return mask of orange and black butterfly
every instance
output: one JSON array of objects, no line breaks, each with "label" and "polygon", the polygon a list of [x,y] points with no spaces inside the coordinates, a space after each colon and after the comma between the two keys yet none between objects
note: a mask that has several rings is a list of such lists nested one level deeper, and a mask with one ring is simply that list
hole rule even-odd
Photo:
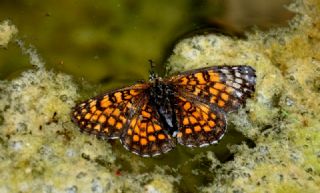
[{"label": "orange and black butterfly", "polygon": [[253,94],[255,87],[256,79],[255,70],[249,66],[214,66],[196,70],[188,71],[178,75],[162,79],[151,72],[149,82],[140,83],[103,94],[85,101],[79,104],[73,108],[72,117],[73,121],[80,126],[81,131],[95,135],[99,138],[110,139],[119,138],[124,147],[130,151],[136,154],[144,157],[155,156],[165,153],[173,149],[177,143],[190,147],[200,147],[217,143],[223,136],[226,131],[226,113],[233,111],[245,104],[246,99]]}]

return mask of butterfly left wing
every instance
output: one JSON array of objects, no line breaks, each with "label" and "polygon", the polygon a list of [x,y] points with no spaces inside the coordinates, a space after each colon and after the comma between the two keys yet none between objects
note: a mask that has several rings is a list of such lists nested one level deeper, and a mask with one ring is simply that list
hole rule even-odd
[{"label": "butterfly left wing", "polygon": [[177,95],[176,98],[177,105],[176,106],[176,113],[178,125],[179,130],[177,134],[177,140],[179,144],[185,145],[189,147],[200,147],[208,145],[217,143],[223,136],[226,131],[226,124],[225,113],[220,110],[213,105],[208,104],[198,101],[194,98],[188,98],[181,95]]},{"label": "butterfly left wing", "polygon": [[158,112],[150,103],[147,97],[143,99],[141,107],[129,121],[129,127],[125,130],[120,138],[121,142],[126,149],[134,153],[143,157],[151,157],[159,155],[165,153],[169,151],[175,147],[175,140],[164,130],[166,129],[160,120]]},{"label": "butterfly left wing", "polygon": [[104,139],[118,138],[127,126],[127,122],[132,118],[134,112],[138,109],[141,104],[141,99],[145,97],[145,90],[150,86],[147,84],[137,84],[130,87],[128,87],[114,91],[92,98],[77,105],[73,108],[72,115],[72,121],[79,125],[81,131],[87,133],[96,135],[97,137],[106,138]]}]

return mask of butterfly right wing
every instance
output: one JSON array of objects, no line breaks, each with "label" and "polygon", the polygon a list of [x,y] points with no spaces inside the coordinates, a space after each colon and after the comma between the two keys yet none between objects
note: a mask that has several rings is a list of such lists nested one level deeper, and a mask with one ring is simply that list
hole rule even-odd
[{"label": "butterfly right wing", "polygon": [[208,145],[217,143],[224,135],[226,131],[226,124],[225,113],[216,107],[216,106],[200,102],[195,98],[186,97],[181,94],[176,96],[176,115],[179,129],[177,135],[176,135],[178,143],[190,147],[200,147]]},{"label": "butterfly right wing", "polygon": [[192,95],[202,102],[207,102],[216,106],[226,112],[234,111],[240,107],[240,106],[245,104],[247,98],[251,97],[255,89],[256,77],[255,73],[255,69],[249,66],[216,66],[210,67],[194,70],[188,71],[176,76],[174,76],[168,81],[176,86],[177,90]]},{"label": "butterfly right wing", "polygon": [[151,85],[148,84],[138,84],[128,87],[111,92],[107,93],[103,95],[92,98],[77,105],[73,108],[72,115],[72,121],[79,125],[81,131],[91,134],[93,134],[99,137],[107,139],[115,138],[119,138],[123,131],[127,126],[128,120],[130,120],[134,114],[141,104],[142,100],[140,99],[145,98],[146,92],[145,94],[146,89]]}]

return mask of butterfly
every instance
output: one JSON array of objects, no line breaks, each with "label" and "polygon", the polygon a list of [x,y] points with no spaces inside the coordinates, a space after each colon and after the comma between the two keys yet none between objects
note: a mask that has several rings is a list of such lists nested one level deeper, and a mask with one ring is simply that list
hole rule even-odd
[{"label": "butterfly", "polygon": [[119,138],[123,146],[128,150],[142,157],[151,157],[166,153],[173,149],[178,144],[184,145],[190,147],[201,147],[217,143],[224,135],[226,131],[226,114],[239,108],[245,104],[247,98],[251,97],[254,93],[256,81],[255,69],[249,66],[242,65],[240,66],[215,66],[188,71],[174,76],[164,78],[158,77],[154,72],[150,72],[149,81],[139,83],[112,91],[103,94],[89,99],[75,106],[72,110],[72,120],[79,126],[81,131],[95,135],[99,138],[106,139],[112,139]]}]

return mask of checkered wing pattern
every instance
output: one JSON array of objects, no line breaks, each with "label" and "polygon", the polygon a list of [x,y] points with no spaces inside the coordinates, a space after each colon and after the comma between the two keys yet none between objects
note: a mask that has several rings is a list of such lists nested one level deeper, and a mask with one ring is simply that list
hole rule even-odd
[{"label": "checkered wing pattern", "polygon": [[111,92],[105,94],[88,100],[81,103],[75,106],[72,113],[72,118],[75,123],[79,125],[81,131],[91,134],[97,135],[97,137],[108,139],[115,138],[119,138],[123,131],[127,126],[128,122],[135,114],[142,102],[141,99],[145,97],[145,90],[150,86],[147,84],[136,84],[136,85]]},{"label": "checkered wing pattern", "polygon": [[[135,154],[145,157],[156,156],[167,152],[174,148],[177,142],[190,147],[200,147],[211,144],[217,143],[223,136],[226,130],[226,113],[238,109],[240,106],[245,104],[247,98],[251,96],[254,91],[256,79],[255,70],[248,66],[215,66],[191,71],[180,74],[164,80],[159,78],[148,83],[137,84],[132,86],[110,92],[100,96],[92,98],[75,106],[72,112],[72,118],[75,123],[79,125],[81,131],[96,135],[101,138],[109,139],[114,138],[119,138],[124,147]],[[171,132],[165,127],[167,118],[163,119],[166,115],[176,117],[171,121],[175,124],[173,128],[178,128],[178,131]],[[170,101],[169,109],[164,108],[159,110],[157,107],[166,105],[167,101]],[[160,94],[160,97],[153,97]]]},{"label": "checkered wing pattern", "polygon": [[145,157],[149,157],[159,155],[165,153],[169,151],[175,147],[175,142],[173,138],[165,132],[166,128],[164,128],[162,123],[160,122],[160,118],[158,113],[156,109],[149,103],[148,98],[145,98],[142,106],[140,110],[136,112],[134,116],[131,120],[128,128],[121,137],[121,142],[125,148],[134,153],[141,156]]},{"label": "checkered wing pattern", "polygon": [[232,111],[238,109],[240,106],[245,104],[247,98],[251,96],[254,91],[254,88],[256,80],[255,71],[252,67],[248,66],[215,66],[213,67],[205,68],[197,70],[186,72],[180,75],[172,77],[171,80],[180,92],[184,92],[188,95],[192,95],[202,102],[207,103],[213,104],[219,108],[226,112]]},{"label": "checkered wing pattern", "polygon": [[232,111],[238,109],[240,106],[245,104],[246,98],[250,97],[254,91],[255,81],[256,81],[255,70],[248,66],[215,66],[191,71],[172,77],[170,81],[175,85],[177,106],[176,107],[176,114],[179,127],[179,131],[177,135],[177,139],[179,143],[190,147],[197,146],[203,146],[216,143],[222,138],[226,130],[226,121],[225,116],[226,112]]},{"label": "checkered wing pattern", "polygon": [[191,98],[187,99],[181,96],[177,96],[176,116],[178,121],[179,131],[177,135],[177,140],[179,144],[185,145],[189,147],[202,147],[211,144],[217,143],[223,136],[226,130],[226,126],[225,113],[215,107],[208,104],[202,103]]}]

